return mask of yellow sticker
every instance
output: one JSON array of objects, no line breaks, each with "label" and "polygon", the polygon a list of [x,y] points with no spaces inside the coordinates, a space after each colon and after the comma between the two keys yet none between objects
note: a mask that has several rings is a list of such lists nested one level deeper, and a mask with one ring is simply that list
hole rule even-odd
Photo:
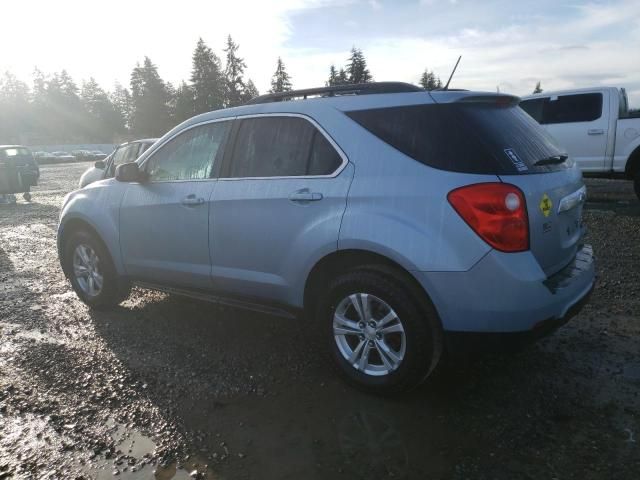
[{"label": "yellow sticker", "polygon": [[544,216],[547,217],[551,214],[551,212],[553,205],[551,200],[547,194],[545,193],[542,198],[540,202],[539,207]]}]

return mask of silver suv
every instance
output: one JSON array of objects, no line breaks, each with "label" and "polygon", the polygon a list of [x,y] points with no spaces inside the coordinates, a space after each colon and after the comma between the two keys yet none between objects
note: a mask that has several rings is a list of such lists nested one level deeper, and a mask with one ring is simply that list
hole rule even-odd
[{"label": "silver suv", "polygon": [[132,284],[321,323],[328,347],[339,370],[351,382],[370,391],[389,393],[415,387],[431,373],[446,349],[511,347],[555,329],[580,310],[595,282],[592,248],[583,244],[582,206],[586,195],[580,171],[531,117],[518,107],[518,97],[459,91],[427,92],[405,83],[381,83],[316,89],[263,96],[244,106],[202,114],[181,124],[161,138],[134,163],[119,165],[115,179],[99,181],[65,198],[58,234],[60,262],[79,297],[93,309],[114,306],[127,298]]}]

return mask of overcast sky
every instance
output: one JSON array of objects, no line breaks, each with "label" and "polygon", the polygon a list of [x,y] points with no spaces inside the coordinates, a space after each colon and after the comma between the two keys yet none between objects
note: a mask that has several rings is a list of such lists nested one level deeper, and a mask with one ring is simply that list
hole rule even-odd
[{"label": "overcast sky", "polygon": [[446,79],[458,55],[464,56],[451,87],[528,94],[539,79],[545,90],[600,85],[626,86],[634,106],[640,106],[640,0],[589,2],[553,0],[522,1],[420,0],[313,0],[253,1],[183,0],[170,2],[111,0],[107,2],[67,1],[4,0],[2,4],[3,20],[0,30],[0,71],[9,70],[28,82],[35,66],[48,73],[66,68],[77,81],[92,76],[109,90],[116,80],[128,86],[131,69],[146,55],[156,63],[163,78],[175,83],[190,76],[192,50],[200,36],[222,57],[225,35],[232,34],[248,66],[247,74],[262,92],[266,91],[278,56],[282,57],[296,88],[319,86],[327,79],[329,64],[343,65],[353,44],[363,50],[375,80],[395,80],[416,82],[425,66]]}]

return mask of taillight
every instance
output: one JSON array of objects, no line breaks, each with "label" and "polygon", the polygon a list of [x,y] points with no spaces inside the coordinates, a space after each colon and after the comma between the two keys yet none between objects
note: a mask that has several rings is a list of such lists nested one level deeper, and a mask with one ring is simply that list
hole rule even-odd
[{"label": "taillight", "polygon": [[529,250],[529,227],[525,199],[521,190],[513,185],[502,183],[481,183],[458,188],[448,193],[448,200],[455,210],[472,229],[485,241],[495,249],[505,252],[517,252]]}]

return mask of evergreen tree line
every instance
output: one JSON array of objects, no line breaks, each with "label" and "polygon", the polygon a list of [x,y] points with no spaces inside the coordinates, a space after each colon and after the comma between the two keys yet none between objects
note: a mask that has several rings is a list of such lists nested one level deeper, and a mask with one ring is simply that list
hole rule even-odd
[{"label": "evergreen tree line", "polygon": [[[112,91],[106,91],[92,78],[78,86],[66,71],[47,75],[36,68],[31,87],[7,71],[0,79],[0,144],[15,143],[36,145],[40,144],[83,143],[117,143],[126,139],[160,136],[177,124],[195,115],[213,110],[241,105],[260,94],[251,79],[245,79],[246,62],[239,54],[239,47],[229,35],[224,50],[224,63],[203,40],[199,39],[192,55],[192,68],[189,80],[175,85],[162,79],[155,64],[147,57],[132,70],[129,87],[116,83]],[[327,86],[373,82],[363,51],[353,46],[346,64],[338,70],[335,65],[330,65]],[[290,91],[294,86],[282,59],[278,57],[269,93]],[[426,69],[420,78],[420,86],[429,90],[442,87],[441,79]]]}]

